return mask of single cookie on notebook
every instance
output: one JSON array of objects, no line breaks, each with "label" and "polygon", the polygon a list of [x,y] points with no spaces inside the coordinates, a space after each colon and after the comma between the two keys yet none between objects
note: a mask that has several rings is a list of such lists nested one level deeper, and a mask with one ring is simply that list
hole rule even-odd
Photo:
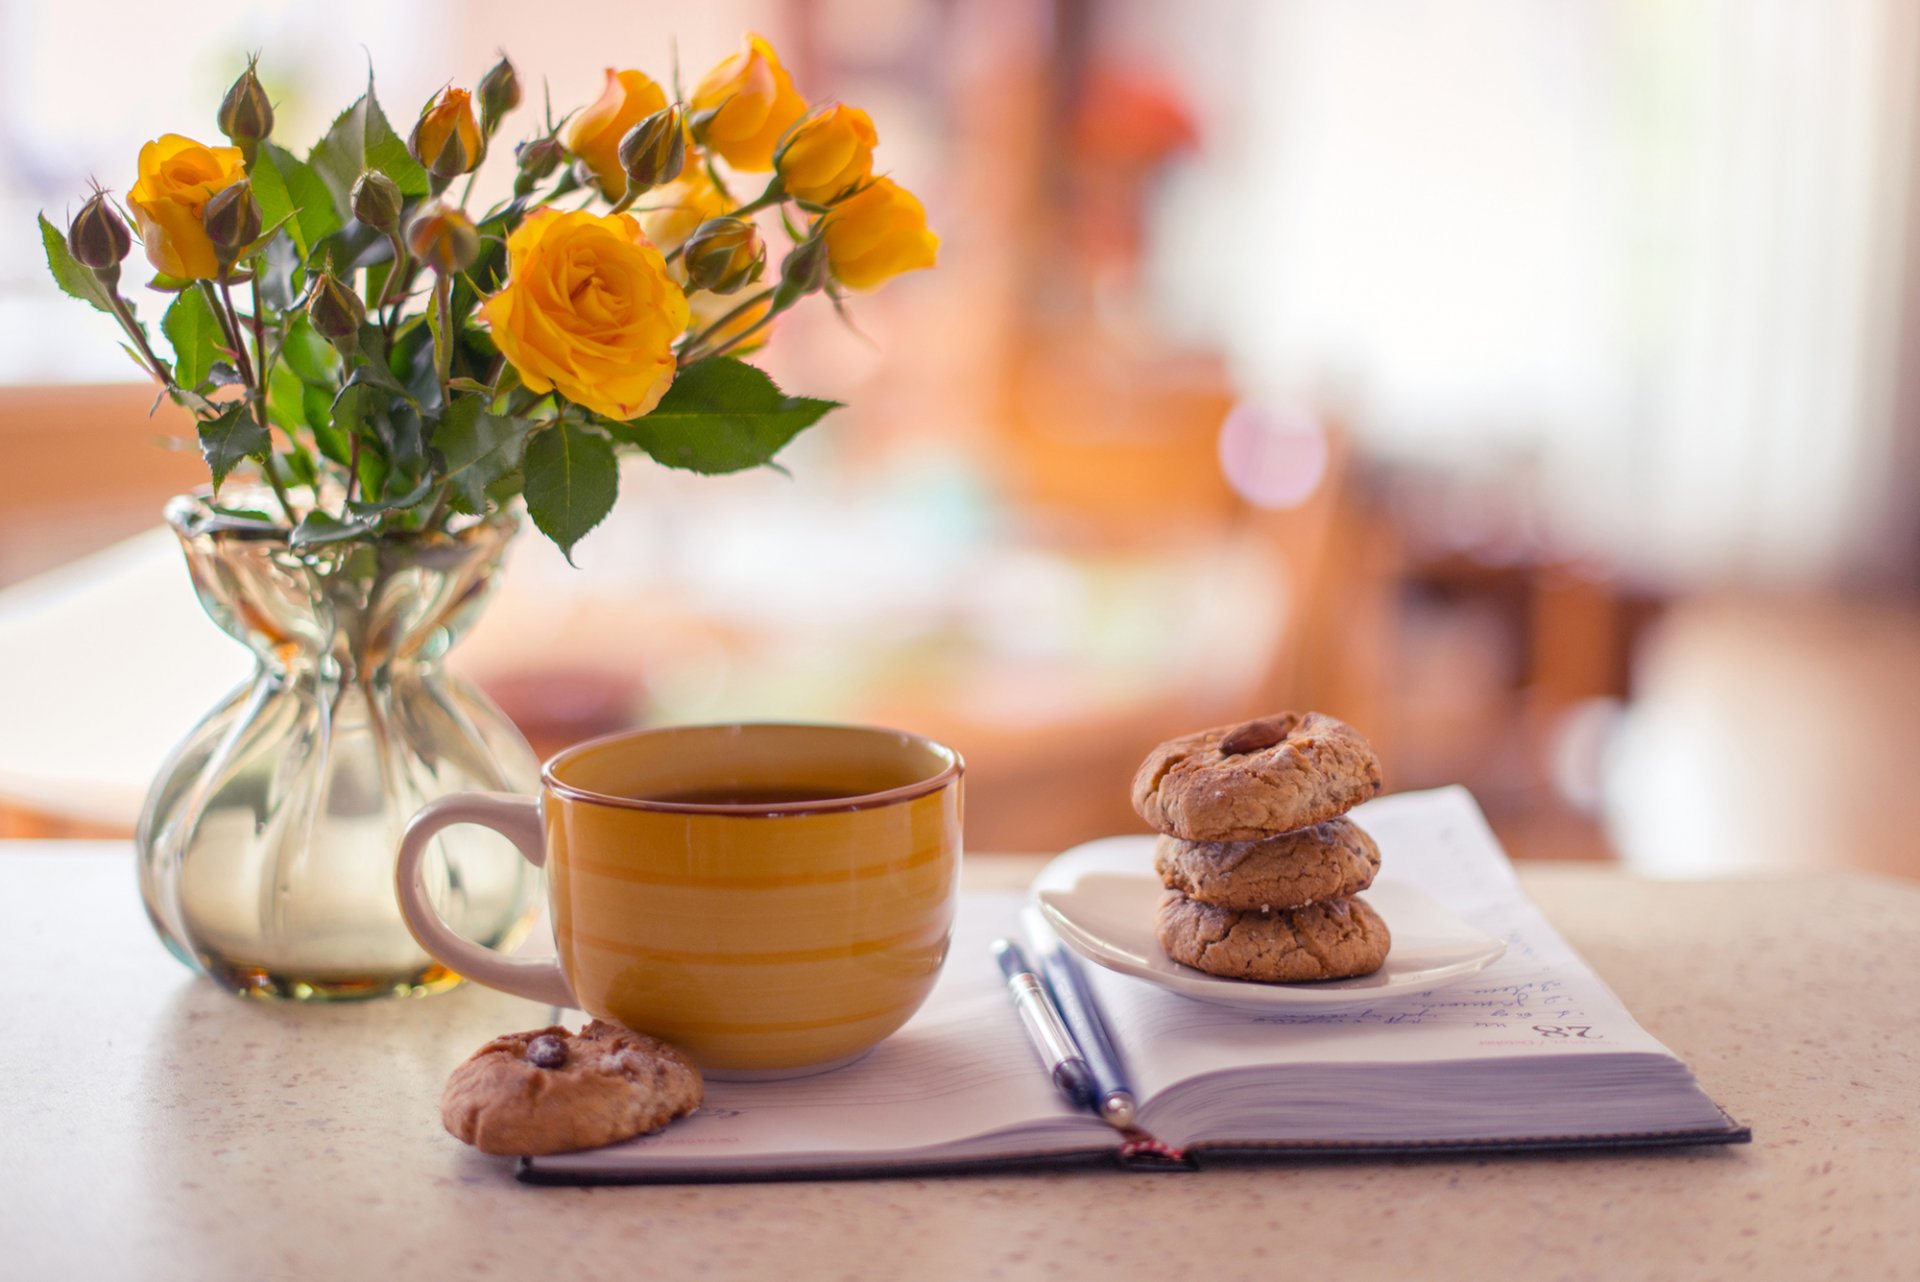
[{"label": "single cookie on notebook", "polygon": [[1343,816],[1291,832],[1241,842],[1194,842],[1163,834],[1156,845],[1155,866],[1163,884],[1198,902],[1236,911],[1266,911],[1295,908],[1312,903],[1350,896],[1370,886],[1381,864],[1377,846],[1367,833]]},{"label": "single cookie on notebook", "polygon": [[658,1129],[699,1107],[704,1090],[701,1072],[683,1052],[669,1044],[596,1019],[577,1034],[559,1026],[496,1037],[453,1071],[442,1096],[442,1121],[449,1133],[485,1152],[503,1155],[542,1155],[600,1146]]},{"label": "single cookie on notebook", "polygon": [[1363,736],[1342,721],[1314,712],[1286,712],[1235,725],[1216,727],[1157,745],[1139,768],[1132,785],[1132,801],[1139,815],[1159,831],[1190,841],[1246,841],[1310,826],[1341,815],[1381,791],[1382,775],[1379,760]]},{"label": "single cookie on notebook", "polygon": [[1266,913],[1233,911],[1198,902],[1170,889],[1159,904],[1155,926],[1159,942],[1173,960],[1217,976],[1266,982],[1295,982],[1356,977],[1372,973],[1384,963],[1392,944],[1389,929],[1377,913],[1360,898],[1336,899],[1296,909]]}]

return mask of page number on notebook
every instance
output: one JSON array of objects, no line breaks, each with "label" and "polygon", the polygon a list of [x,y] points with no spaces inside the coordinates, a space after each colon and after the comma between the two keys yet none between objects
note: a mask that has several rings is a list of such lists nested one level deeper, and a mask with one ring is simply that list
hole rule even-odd
[{"label": "page number on notebook", "polygon": [[1560,1039],[1573,1038],[1587,1040],[1600,1040],[1604,1037],[1591,1026],[1559,1025],[1533,1025],[1533,1030],[1548,1039]]}]

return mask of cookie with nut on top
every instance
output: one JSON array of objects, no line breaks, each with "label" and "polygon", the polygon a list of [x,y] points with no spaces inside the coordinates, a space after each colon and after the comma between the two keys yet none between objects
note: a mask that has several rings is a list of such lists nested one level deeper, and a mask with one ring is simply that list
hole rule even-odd
[{"label": "cookie with nut on top", "polygon": [[1153,749],[1132,781],[1132,803],[1141,817],[1161,832],[1196,842],[1245,841],[1306,827],[1340,815],[1379,793],[1383,782],[1379,760],[1365,738],[1345,723],[1320,713],[1290,711],[1178,737]]},{"label": "cookie with nut on top", "polygon": [[596,1019],[577,1034],[559,1026],[496,1037],[453,1071],[442,1095],[442,1121],[449,1133],[485,1152],[501,1155],[543,1155],[599,1146],[656,1130],[699,1107],[705,1089],[699,1069],[681,1050],[665,1042]]}]

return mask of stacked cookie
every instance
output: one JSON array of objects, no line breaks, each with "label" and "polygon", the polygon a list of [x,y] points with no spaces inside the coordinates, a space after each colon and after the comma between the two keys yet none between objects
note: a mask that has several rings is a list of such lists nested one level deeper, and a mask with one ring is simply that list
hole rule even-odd
[{"label": "stacked cookie", "polygon": [[1363,976],[1379,968],[1391,947],[1387,925],[1356,893],[1370,885],[1380,863],[1376,845],[1345,813],[1381,790],[1380,763],[1365,739],[1349,726],[1323,714],[1288,712],[1173,739],[1152,751],[1134,778],[1132,796],[1136,811],[1160,832],[1155,867],[1167,891],[1158,908],[1156,927],[1161,945],[1172,959],[1214,975],[1269,982],[1290,982]]}]

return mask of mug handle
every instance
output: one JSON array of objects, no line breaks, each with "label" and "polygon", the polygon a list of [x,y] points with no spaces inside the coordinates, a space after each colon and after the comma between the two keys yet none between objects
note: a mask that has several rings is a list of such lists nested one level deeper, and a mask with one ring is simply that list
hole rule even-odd
[{"label": "mug handle", "polygon": [[429,955],[466,978],[496,989],[558,1007],[577,1008],[578,1002],[557,960],[512,958],[458,935],[442,919],[429,901],[421,865],[430,842],[442,829],[460,823],[473,823],[490,828],[508,838],[527,861],[536,867],[545,865],[545,840],[539,799],[504,793],[469,793],[444,796],[428,803],[407,823],[396,864],[396,890],[401,914],[411,934]]}]

